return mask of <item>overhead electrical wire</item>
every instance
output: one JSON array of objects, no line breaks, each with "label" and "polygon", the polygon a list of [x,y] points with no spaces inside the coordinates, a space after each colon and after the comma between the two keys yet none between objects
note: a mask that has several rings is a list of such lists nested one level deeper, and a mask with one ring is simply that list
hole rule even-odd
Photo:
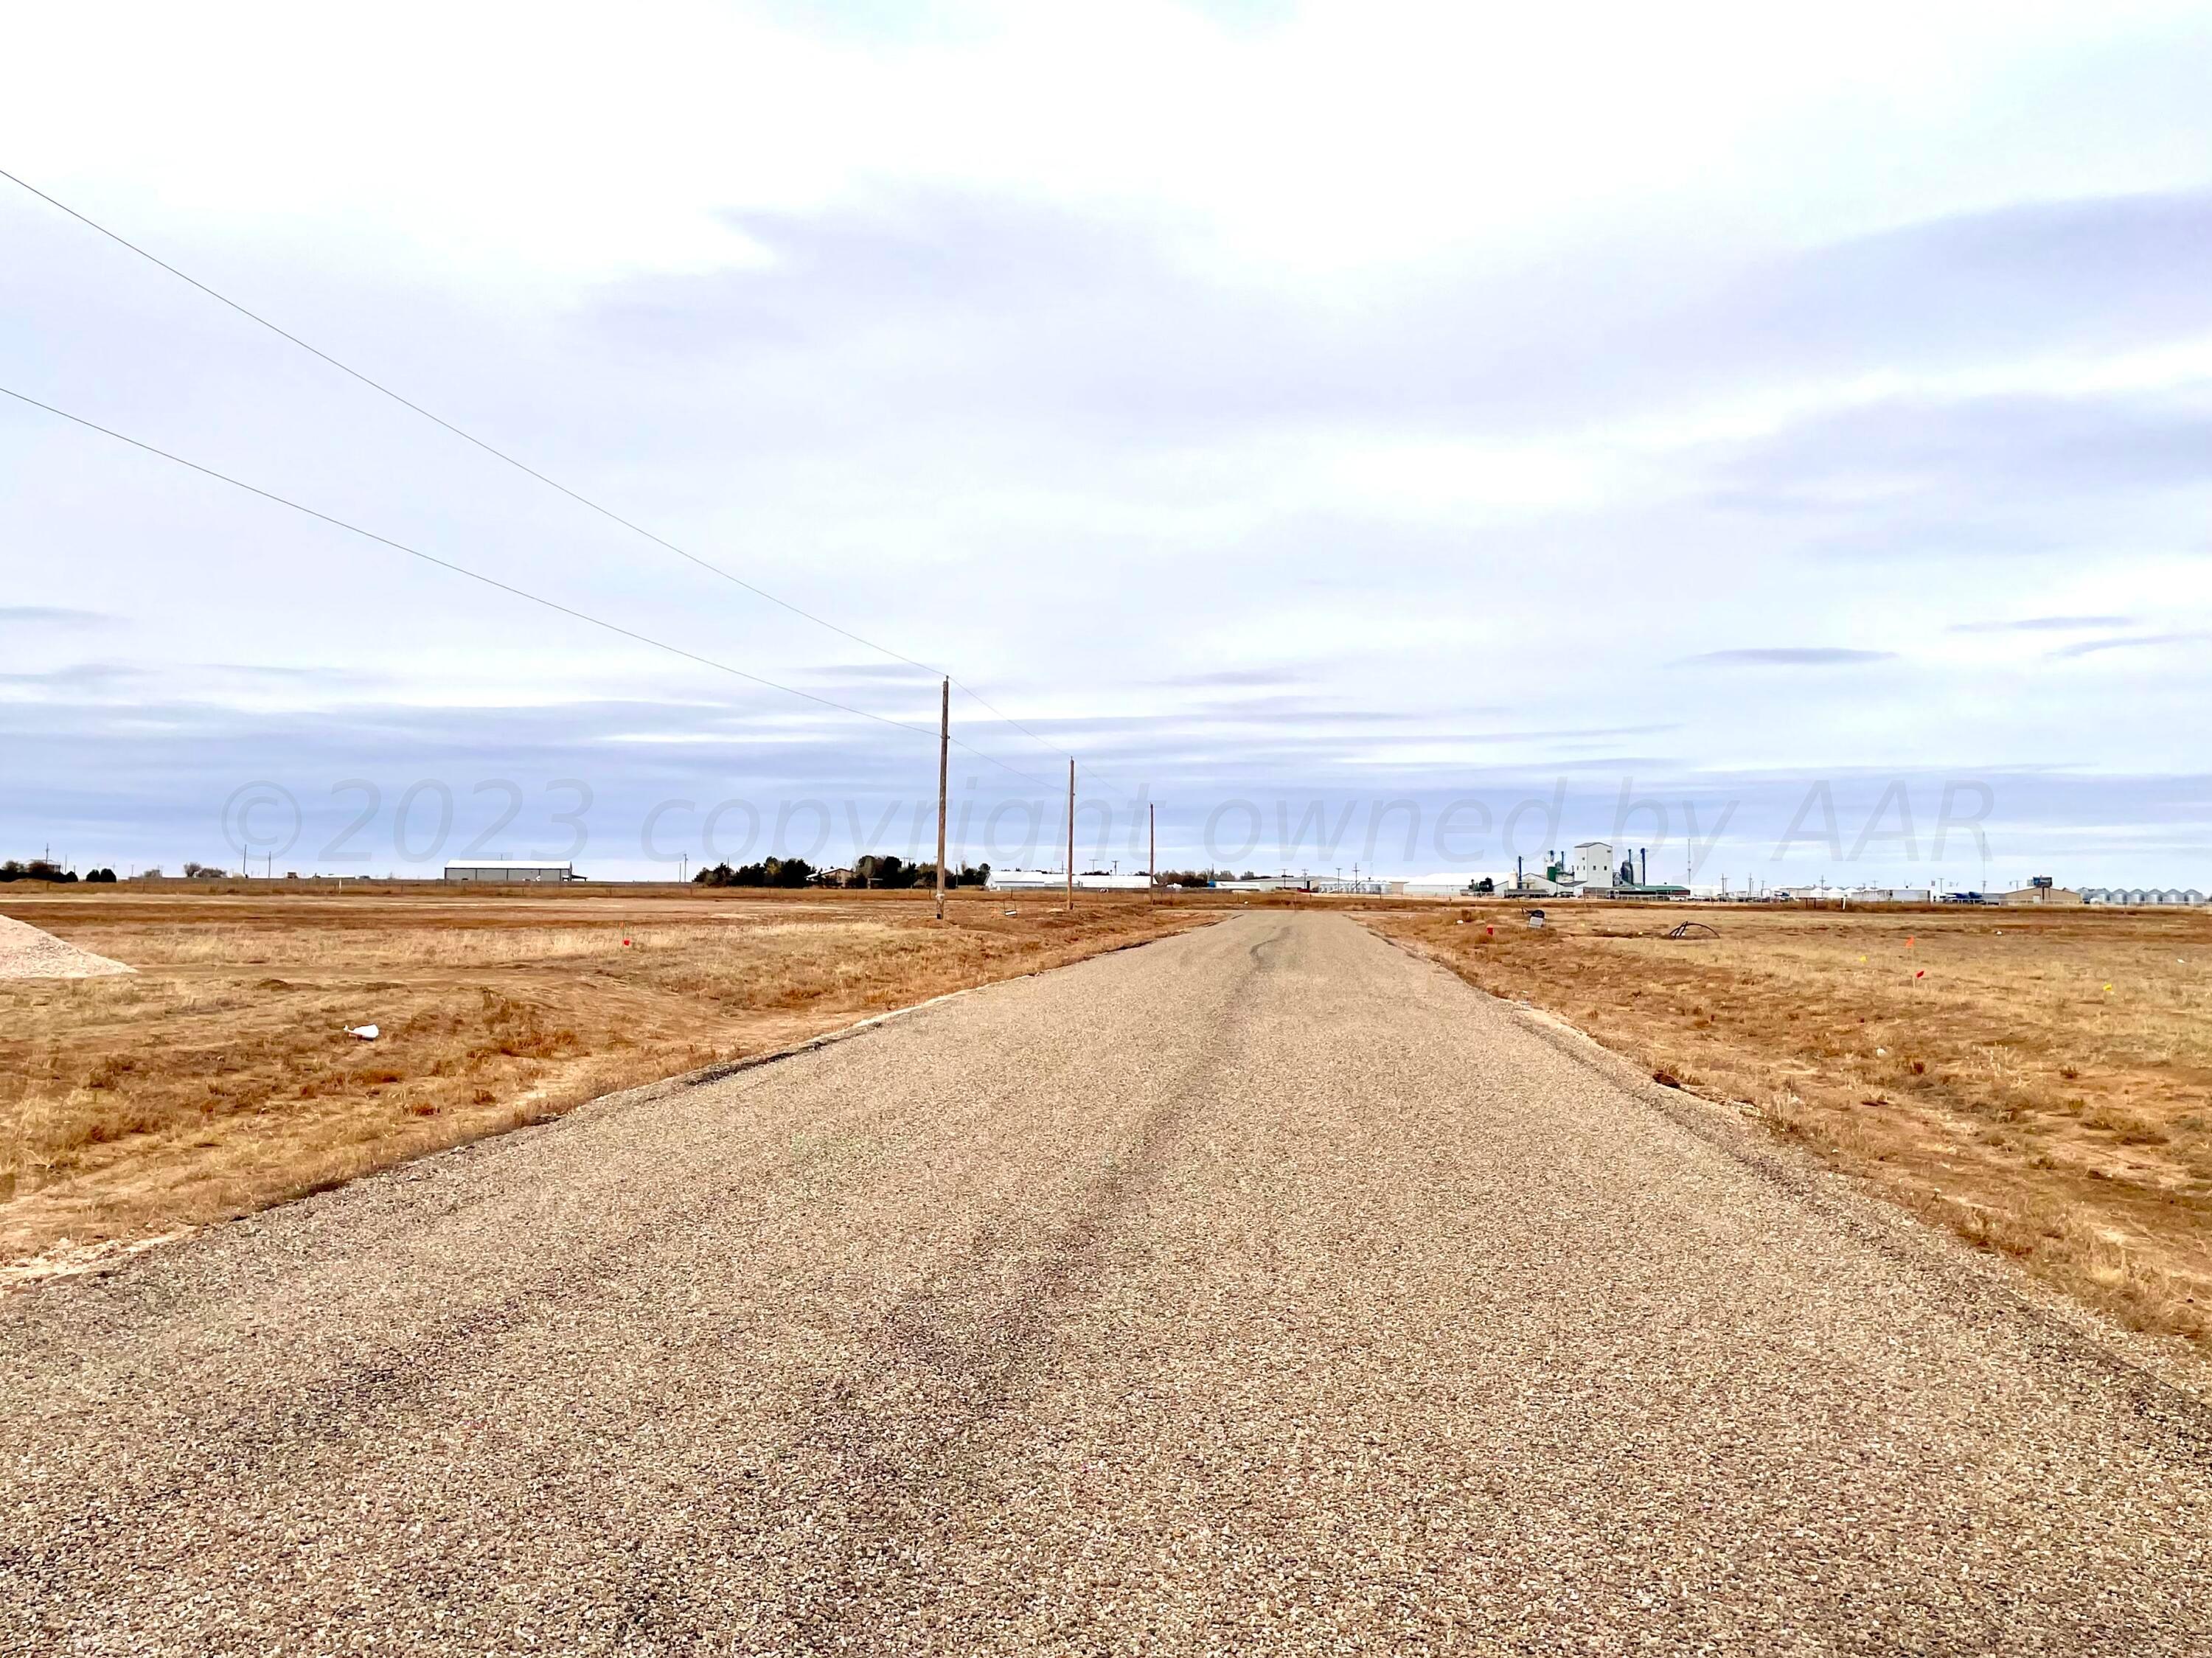
[{"label": "overhead electrical wire", "polygon": [[[1066,748],[1051,743],[1019,721],[1005,714],[957,677],[948,673],[945,676],[955,686],[1003,722],[1011,726],[1050,752],[1059,755],[1070,753]],[[1115,780],[1109,774],[1103,774],[1079,756],[1070,754],[1070,757],[1079,769],[1103,784]]]},{"label": "overhead electrical wire", "polygon": [[[691,662],[831,709],[932,739],[939,738],[938,731],[874,713],[793,686],[785,684],[605,619],[348,521],[2,385],[2,395],[245,492],[475,581],[623,637],[684,659]],[[1048,789],[1058,786],[953,737],[950,743],[1030,782]]]},{"label": "overhead electrical wire", "polygon": [[[755,584],[664,537],[541,471],[308,342],[4,168],[0,168],[2,178],[349,377],[609,520],[736,586],[814,624],[898,662],[948,679],[996,717],[1054,754],[1067,752],[1004,713],[949,671],[919,660],[858,634]],[[1079,768],[1100,775],[1076,756]]]}]

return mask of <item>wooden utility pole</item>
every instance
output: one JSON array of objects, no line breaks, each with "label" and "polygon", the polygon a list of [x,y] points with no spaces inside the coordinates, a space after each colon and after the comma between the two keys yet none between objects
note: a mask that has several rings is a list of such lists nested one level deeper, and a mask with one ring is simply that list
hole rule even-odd
[{"label": "wooden utility pole", "polygon": [[1074,758],[1070,757],[1067,811],[1067,855],[1065,908],[1072,913],[1073,906],[1074,875],[1073,866],[1075,831],[1073,820],[1075,809],[1076,764]]},{"label": "wooden utility pole", "polygon": [[947,782],[949,764],[949,675],[941,684],[940,744],[935,877],[935,916],[939,922],[944,919],[946,886],[946,857]]},{"label": "wooden utility pole", "polygon": [[1156,902],[1158,886],[1157,865],[1157,836],[1156,805],[1148,803],[1149,848],[1148,853],[1148,902]]}]

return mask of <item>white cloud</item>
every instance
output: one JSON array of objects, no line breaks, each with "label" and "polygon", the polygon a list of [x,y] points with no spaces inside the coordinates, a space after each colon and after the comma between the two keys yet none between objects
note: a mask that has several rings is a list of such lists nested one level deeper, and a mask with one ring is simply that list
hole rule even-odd
[{"label": "white cloud", "polygon": [[728,7],[450,6],[416,3],[361,15],[270,4],[194,12],[158,5],[30,10],[14,20],[0,140],[27,174],[138,223],[223,228],[301,259],[368,258],[381,268],[507,285],[722,267],[745,252],[723,216],[744,209],[816,210],[890,185],[948,185],[1155,212],[1202,255],[1251,278],[1389,270],[1442,253],[1492,258],[1574,226],[1680,218],[1698,234],[1797,244],[2036,195],[2179,187],[2203,175],[2158,65],[2203,59],[2207,20],[2192,7],[1869,6],[1840,15],[1757,5],[1546,9],[1359,3],[1316,6],[1261,31],[1225,28],[1176,5],[969,7],[937,34],[811,33]]},{"label": "white cloud", "polygon": [[[1685,766],[2083,760],[2148,774],[2185,767],[2170,735],[2210,686],[2186,651],[2092,653],[2053,682],[2036,635],[1950,631],[1981,617],[2132,613],[2172,636],[2212,627],[2206,484],[2185,463],[2212,398],[2212,307],[2201,280],[2212,189],[2212,23],[2197,6],[1532,9],[1330,3],[1251,22],[1158,3],[1089,10],[1006,3],[823,27],[802,9],[401,7],[349,15],[289,7],[26,11],[0,70],[0,155],[11,169],[641,522],[860,633],[953,668],[1029,723],[1146,766],[1146,721],[1170,724],[1188,788],[1265,753],[1316,774],[1472,764],[1496,750],[1463,711],[1499,706],[1521,732],[1663,728],[1617,739]],[[455,583],[454,579],[14,409],[0,410],[1,550],[22,604],[112,616],[99,629],[9,629],[10,707],[314,708],[336,742],[363,708],[550,711],[582,700],[623,706],[627,750],[714,749],[730,719],[765,751],[823,740],[814,714]],[[11,311],[0,323],[0,379],[378,530],[775,679],[825,685],[869,653],[720,584],[389,406],[27,197],[3,192]],[[1892,653],[1869,674],[1668,674],[1680,657],[1759,651]],[[1187,695],[1170,681],[1285,671],[1296,695]],[[823,763],[905,763],[865,726]],[[922,693],[862,682],[841,693],[904,718]],[[1613,750],[1534,738],[1577,765]]]}]

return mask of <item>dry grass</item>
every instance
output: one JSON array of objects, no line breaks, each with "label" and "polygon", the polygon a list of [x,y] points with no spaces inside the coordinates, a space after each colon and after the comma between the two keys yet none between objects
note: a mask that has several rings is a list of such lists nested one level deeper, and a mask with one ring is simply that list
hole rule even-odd
[{"label": "dry grass", "polygon": [[[931,921],[927,895],[750,894],[668,889],[457,894],[445,889],[193,890],[175,884],[150,890],[4,895],[5,913],[140,969],[135,977],[0,982],[0,1261],[19,1260],[56,1245],[142,1236],[242,1213],[409,1157],[553,1115],[602,1093],[789,1043],[890,1007],[1066,962],[1208,919],[1203,909],[1092,894],[1064,915],[1056,899],[957,894],[941,927]],[[343,1034],[367,1022],[381,1029],[374,1043]]]},{"label": "dry grass", "polygon": [[[1101,894],[1064,917],[1055,898],[958,896],[944,928],[909,895],[734,894],[663,889],[454,894],[443,889],[188,888],[0,896],[4,912],[142,969],[134,978],[0,982],[0,1261],[22,1259],[57,1242],[137,1237],[241,1213],[421,1153],[552,1115],[609,1090],[782,1044],[945,991],[1054,965],[1221,914],[1222,899],[1159,906]],[[1900,1200],[2136,1327],[2212,1342],[2212,917],[2201,912],[1981,911],[1850,914],[1555,905],[1541,933],[1506,906],[1369,905],[1368,923],[1438,956],[1480,987],[1553,1011],[1644,1066],[1713,1098],[1736,1102]],[[1673,942],[1657,935],[1692,914],[1719,927],[1719,939]],[[385,1032],[374,1044],[343,1034],[367,1020]]]},{"label": "dry grass", "polygon": [[[1508,906],[1377,909],[1364,917],[1380,931],[1425,948],[1483,989],[1554,1011],[1661,1078],[1754,1109],[1768,1124],[1920,1211],[2138,1328],[2212,1340],[2212,916],[2202,912],[1991,909],[1853,914],[1737,908],[1702,910],[1571,904],[1551,905],[1547,929],[1533,932]],[[1720,929],[1716,939],[1672,941],[1659,935],[1693,915]]]}]

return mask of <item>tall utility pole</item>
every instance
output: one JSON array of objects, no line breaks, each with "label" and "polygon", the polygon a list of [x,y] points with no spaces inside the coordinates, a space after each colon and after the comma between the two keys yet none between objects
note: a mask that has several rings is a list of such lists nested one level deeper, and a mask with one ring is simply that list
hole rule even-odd
[{"label": "tall utility pole", "polygon": [[1148,902],[1156,902],[1158,891],[1156,804],[1148,804],[1148,822],[1149,841],[1148,860]]},{"label": "tall utility pole", "polygon": [[1073,866],[1075,831],[1073,819],[1075,809],[1076,762],[1072,756],[1070,759],[1067,813],[1067,855],[1065,908],[1072,913],[1073,906],[1074,875]]},{"label": "tall utility pole", "polygon": [[935,913],[937,920],[944,920],[946,884],[945,861],[946,856],[947,785],[949,762],[949,675],[941,685],[940,729],[940,747],[938,810],[935,892]]}]

